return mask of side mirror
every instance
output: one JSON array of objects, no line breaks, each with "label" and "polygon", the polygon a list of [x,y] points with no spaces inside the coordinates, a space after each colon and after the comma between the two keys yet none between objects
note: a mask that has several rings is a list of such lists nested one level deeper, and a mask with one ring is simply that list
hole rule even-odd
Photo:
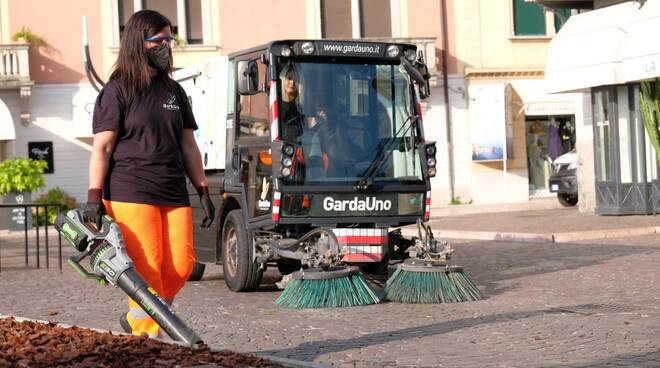
[{"label": "side mirror", "polygon": [[239,94],[244,95],[250,95],[254,94],[258,92],[258,88],[259,74],[257,65],[255,60],[251,60],[249,61],[239,61],[237,66],[238,88]]},{"label": "side mirror", "polygon": [[420,95],[421,99],[427,99],[430,95],[430,81],[429,83],[430,77],[427,65],[422,62],[416,62],[415,67],[423,77],[424,81],[420,86]]},{"label": "side mirror", "polygon": [[418,84],[420,91],[420,99],[427,99],[430,95],[430,89],[428,69],[427,70],[426,65],[418,60],[414,61],[414,65],[403,56],[401,58],[401,62],[406,72],[410,75],[414,82]]}]

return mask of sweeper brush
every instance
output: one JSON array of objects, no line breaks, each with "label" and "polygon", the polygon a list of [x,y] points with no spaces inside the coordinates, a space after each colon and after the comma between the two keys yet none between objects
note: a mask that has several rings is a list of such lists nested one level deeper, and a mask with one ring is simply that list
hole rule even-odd
[{"label": "sweeper brush", "polygon": [[[464,272],[462,267],[454,265],[448,263],[453,250],[448,243],[442,242],[443,249],[438,251],[439,244],[433,237],[430,227],[424,225],[418,220],[419,237],[416,241],[414,249],[410,251],[410,259],[399,265],[387,282],[385,290],[386,298],[391,301],[414,304],[451,303],[480,300],[485,297],[476,286]],[[421,235],[424,228],[424,236]]]},{"label": "sweeper brush", "polygon": [[359,271],[357,267],[333,267],[327,270],[319,269],[311,269],[298,271],[294,273],[286,288],[276,301],[279,306],[294,308],[314,308],[347,307],[380,303],[380,299],[372,289],[369,283]]}]

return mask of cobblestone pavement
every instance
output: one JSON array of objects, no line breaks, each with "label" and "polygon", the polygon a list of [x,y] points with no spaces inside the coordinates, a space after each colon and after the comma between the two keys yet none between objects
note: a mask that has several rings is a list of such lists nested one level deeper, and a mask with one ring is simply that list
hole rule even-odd
[{"label": "cobblestone pavement", "polygon": [[[488,297],[480,302],[439,305],[408,305],[389,303],[363,307],[317,310],[293,310],[281,308],[272,303],[280,293],[271,284],[254,293],[232,293],[225,287],[220,266],[209,266],[203,281],[187,283],[174,305],[178,313],[214,347],[245,352],[257,352],[345,367],[620,367],[660,367],[660,235],[570,244],[486,242],[455,242],[455,258]],[[82,278],[66,265],[60,274],[53,257],[50,270],[23,267],[22,242],[2,239],[2,267],[0,274],[0,313],[119,331],[118,317],[124,309],[124,296],[118,289],[103,287]],[[269,270],[267,282],[277,281],[277,273]]]}]

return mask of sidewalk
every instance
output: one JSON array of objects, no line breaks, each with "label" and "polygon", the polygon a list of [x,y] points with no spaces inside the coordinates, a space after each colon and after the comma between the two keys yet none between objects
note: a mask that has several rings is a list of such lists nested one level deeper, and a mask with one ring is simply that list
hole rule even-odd
[{"label": "sidewalk", "polygon": [[[660,218],[653,216],[599,216],[589,212],[579,212],[577,207],[571,208],[562,207],[555,198],[541,198],[518,204],[486,205],[462,205],[437,207],[432,208],[430,225],[436,237],[456,239],[501,240],[533,242],[565,242],[646,235],[660,233]],[[409,235],[414,235],[416,228],[407,226],[403,232]]]}]

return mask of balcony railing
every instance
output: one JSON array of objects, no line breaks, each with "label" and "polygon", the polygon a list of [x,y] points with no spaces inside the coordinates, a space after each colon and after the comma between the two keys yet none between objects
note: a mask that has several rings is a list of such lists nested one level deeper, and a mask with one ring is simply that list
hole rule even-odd
[{"label": "balcony railing", "polygon": [[21,123],[26,127],[31,120],[29,106],[29,101],[31,94],[31,88],[34,83],[30,78],[28,51],[30,44],[13,44],[11,45],[0,45],[0,89],[7,90],[16,90],[19,95],[20,101],[20,113]]},{"label": "balcony railing", "polygon": [[16,44],[14,45],[0,45],[0,86],[10,86],[14,85],[17,87],[26,82],[30,83],[29,63],[28,54],[29,44]]}]

